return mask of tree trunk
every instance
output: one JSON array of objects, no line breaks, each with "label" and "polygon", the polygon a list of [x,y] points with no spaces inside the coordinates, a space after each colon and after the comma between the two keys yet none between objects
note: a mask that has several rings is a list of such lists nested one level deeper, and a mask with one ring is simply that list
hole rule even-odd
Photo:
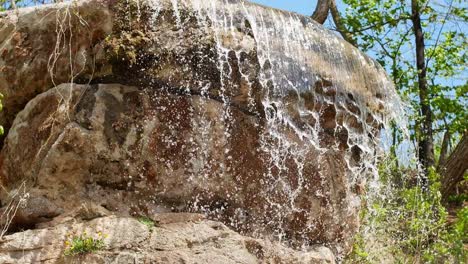
[{"label": "tree trunk", "polygon": [[421,123],[421,131],[419,141],[419,160],[425,172],[426,176],[422,183],[423,188],[427,187],[427,177],[430,167],[434,165],[433,135],[432,126],[432,111],[430,106],[429,97],[430,93],[428,88],[425,58],[425,52],[424,35],[422,30],[420,13],[419,0],[411,0],[413,30],[415,35],[416,55],[416,61],[418,73],[418,83],[420,104],[421,110],[420,109]]},{"label": "tree trunk", "polygon": [[336,0],[318,0],[316,8],[311,18],[322,25],[326,21],[329,12],[331,12],[333,20],[337,30],[344,39],[352,45],[357,47],[357,43],[353,37],[353,36],[347,29],[342,21],[342,19],[336,4]]},{"label": "tree trunk", "polygon": [[440,154],[438,162],[437,170],[439,171],[441,166],[442,165],[444,164],[447,158],[449,147],[450,140],[451,138],[451,134],[449,128],[447,128],[444,134],[442,142]]},{"label": "tree trunk", "polygon": [[315,10],[311,17],[312,19],[321,24],[324,24],[328,16],[329,12],[329,0],[318,0]]},{"label": "tree trunk", "polygon": [[441,182],[442,184],[441,188],[442,198],[446,201],[449,195],[452,194],[457,184],[463,180],[464,175],[468,168],[468,132],[465,133],[455,149],[454,150],[444,163],[440,165],[440,173],[442,178]]}]

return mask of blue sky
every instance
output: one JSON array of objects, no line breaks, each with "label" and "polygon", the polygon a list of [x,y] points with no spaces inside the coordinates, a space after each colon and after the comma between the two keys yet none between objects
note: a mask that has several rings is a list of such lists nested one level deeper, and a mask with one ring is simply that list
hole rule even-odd
[{"label": "blue sky", "polygon": [[[247,1],[258,3],[267,6],[275,7],[275,8],[296,12],[305,15],[311,15],[315,7],[317,0],[249,0]],[[46,0],[46,2],[50,2],[52,1]],[[31,4],[33,1],[31,0]]]},{"label": "blue sky", "polygon": [[251,2],[259,3],[264,5],[273,7],[285,10],[292,11],[302,14],[307,15],[311,15],[315,7],[317,1],[315,0],[248,0]]}]

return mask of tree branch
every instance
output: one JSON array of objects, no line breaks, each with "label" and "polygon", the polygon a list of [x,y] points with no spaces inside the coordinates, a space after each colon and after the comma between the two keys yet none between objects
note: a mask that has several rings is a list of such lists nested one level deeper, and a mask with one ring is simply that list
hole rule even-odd
[{"label": "tree branch", "polygon": [[320,24],[324,24],[328,16],[329,12],[329,0],[318,0],[315,10],[311,17],[314,20]]},{"label": "tree branch", "polygon": [[393,23],[397,23],[404,20],[408,20],[412,18],[408,16],[402,16],[395,19],[392,19],[384,22],[380,24],[374,24],[358,29],[360,30],[358,30],[350,32],[354,34],[356,33],[360,33],[367,30],[377,27],[382,26]]},{"label": "tree branch", "polygon": [[315,10],[311,17],[312,19],[321,24],[323,24],[326,20],[330,11],[332,15],[333,20],[336,26],[337,30],[345,40],[357,48],[357,43],[353,37],[353,35],[348,31],[343,22],[340,14],[337,8],[336,0],[318,0],[318,2]]},{"label": "tree branch", "polygon": [[453,191],[457,184],[463,180],[464,175],[468,168],[468,131],[466,131],[458,144],[454,150],[446,160],[440,167],[440,173],[442,177],[441,181],[442,185],[442,189],[441,191],[443,199],[446,201],[449,196]]},{"label": "tree branch", "polygon": [[438,165],[437,167],[439,171],[442,164],[444,164],[447,159],[447,158],[449,147],[450,140],[451,136],[450,129],[447,127],[443,137],[440,154],[439,159]]},{"label": "tree branch", "polygon": [[336,26],[338,31],[345,40],[354,46],[357,47],[357,43],[353,36],[347,29],[344,24],[342,20],[342,18],[337,8],[336,1],[334,0],[329,0],[329,5],[333,20]]}]

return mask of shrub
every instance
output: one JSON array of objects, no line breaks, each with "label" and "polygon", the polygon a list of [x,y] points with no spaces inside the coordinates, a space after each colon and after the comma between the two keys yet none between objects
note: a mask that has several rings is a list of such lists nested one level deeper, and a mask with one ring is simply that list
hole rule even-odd
[{"label": "shrub", "polygon": [[[394,186],[392,191],[380,197],[368,200],[368,205],[361,216],[363,223],[360,233],[356,236],[353,251],[347,259],[346,263],[377,263],[392,258],[389,263],[468,263],[468,255],[463,244],[468,242],[467,236],[468,232],[468,208],[461,209],[457,215],[457,221],[451,226],[447,220],[448,214],[441,201],[439,174],[431,171],[429,179],[430,185],[427,191],[423,191],[419,185],[414,183],[414,179],[405,179],[403,185],[395,185],[392,179],[395,174],[395,169],[381,171],[382,186]],[[393,175],[388,176],[389,170]]]}]

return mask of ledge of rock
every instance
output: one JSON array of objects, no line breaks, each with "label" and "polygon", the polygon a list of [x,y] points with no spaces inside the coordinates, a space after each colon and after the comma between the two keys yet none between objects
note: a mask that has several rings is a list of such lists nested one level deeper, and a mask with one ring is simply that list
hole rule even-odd
[{"label": "ledge of rock", "polygon": [[[362,121],[373,122],[380,119],[380,115],[389,114],[393,107],[387,103],[395,98],[394,90],[380,65],[346,42],[308,18],[296,14],[269,8],[241,0],[235,0],[220,4],[215,0],[135,0],[124,2],[109,0],[82,0],[2,12],[0,19],[0,91],[4,96],[4,109],[0,114],[0,122],[8,130],[17,114],[27,102],[40,93],[65,82],[89,83],[98,81],[140,86],[158,84],[182,93],[187,91],[208,95],[219,100],[230,98],[230,102],[256,114],[263,114],[262,100],[267,88],[277,87],[272,95],[282,97],[292,91],[307,97],[315,97],[315,93],[333,96],[340,94],[351,97],[351,102],[343,102],[352,109],[356,103],[369,110]],[[224,24],[229,17],[230,25]]]},{"label": "ledge of rock", "polygon": [[[113,263],[117,264],[150,263],[176,264],[181,263],[219,263],[228,264],[283,263],[334,263],[334,257],[331,251],[322,247],[305,251],[296,251],[282,246],[276,242],[245,237],[231,230],[221,223],[204,219],[198,215],[182,214],[155,215],[159,220],[166,219],[166,221],[156,222],[156,226],[151,228],[134,218],[111,216],[106,216],[83,222],[68,222],[60,223],[52,227],[25,231],[6,236],[0,243],[0,263],[8,264],[23,263],[90,263]],[[86,234],[87,237],[99,238],[98,232],[102,234],[104,246],[101,250],[76,256],[65,256],[66,242],[71,236]]]}]

